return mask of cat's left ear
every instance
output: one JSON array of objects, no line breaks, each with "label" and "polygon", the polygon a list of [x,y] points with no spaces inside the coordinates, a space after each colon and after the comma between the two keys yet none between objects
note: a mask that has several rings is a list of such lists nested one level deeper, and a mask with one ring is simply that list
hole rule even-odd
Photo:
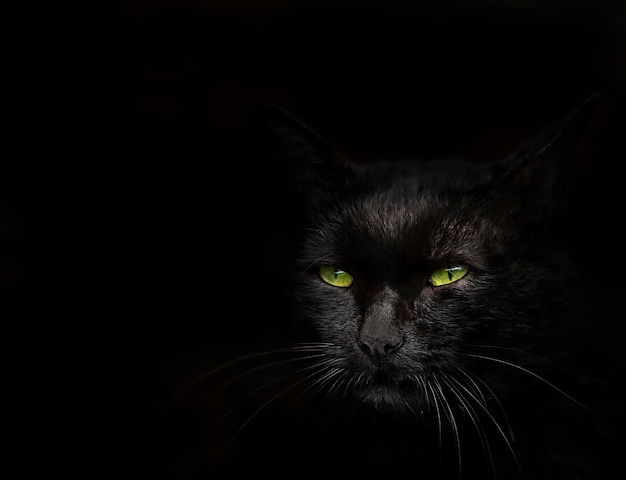
[{"label": "cat's left ear", "polygon": [[597,109],[600,95],[595,93],[535,140],[527,144],[506,161],[493,166],[499,188],[515,192],[526,198],[525,206],[529,208],[540,208],[549,214],[547,210],[559,208],[568,199],[568,189],[574,173],[576,157],[586,132]]},{"label": "cat's left ear", "polygon": [[267,103],[256,103],[250,112],[250,123],[253,135],[262,151],[273,158],[280,170],[280,175],[286,182],[285,186],[291,195],[304,202],[314,201],[319,195],[332,189],[338,181],[345,180],[347,172],[347,165],[333,146],[305,124],[278,106]]}]

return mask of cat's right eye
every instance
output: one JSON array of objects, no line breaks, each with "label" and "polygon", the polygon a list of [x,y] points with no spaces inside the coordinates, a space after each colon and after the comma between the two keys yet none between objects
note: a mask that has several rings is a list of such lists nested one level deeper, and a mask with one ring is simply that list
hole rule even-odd
[{"label": "cat's right eye", "polygon": [[322,280],[328,284],[337,287],[345,288],[350,286],[353,281],[353,277],[348,273],[344,271],[333,266],[327,265],[319,267],[319,275]]},{"label": "cat's right eye", "polygon": [[429,279],[430,284],[435,287],[447,285],[455,282],[459,280],[465,276],[468,272],[467,268],[463,266],[453,266],[451,267],[443,268],[435,270],[431,275]]}]

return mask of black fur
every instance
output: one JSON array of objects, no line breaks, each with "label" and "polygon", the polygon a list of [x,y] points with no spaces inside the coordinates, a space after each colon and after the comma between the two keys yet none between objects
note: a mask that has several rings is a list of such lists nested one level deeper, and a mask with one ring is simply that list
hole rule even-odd
[{"label": "black fur", "polygon": [[[566,227],[571,172],[576,145],[595,107],[593,98],[533,143],[499,163],[479,164],[456,160],[396,160],[354,165],[344,159],[313,131],[278,108],[260,104],[253,114],[253,125],[265,148],[280,160],[290,193],[293,258],[286,270],[284,327],[291,341],[302,346],[302,355],[315,358],[303,379],[321,392],[329,412],[347,407],[351,421],[330,422],[329,444],[343,451],[341,455],[308,450],[307,460],[317,456],[321,465],[332,456],[335,467],[355,476],[411,474],[410,478],[595,479],[612,477],[621,465],[621,408],[609,385],[593,369],[594,355],[578,334],[572,319],[574,274],[569,263]],[[455,283],[434,288],[427,280],[434,270],[455,265],[465,265],[470,273]],[[350,273],[355,281],[345,289],[321,281],[319,266],[332,265]],[[369,433],[353,433],[374,424]]]}]

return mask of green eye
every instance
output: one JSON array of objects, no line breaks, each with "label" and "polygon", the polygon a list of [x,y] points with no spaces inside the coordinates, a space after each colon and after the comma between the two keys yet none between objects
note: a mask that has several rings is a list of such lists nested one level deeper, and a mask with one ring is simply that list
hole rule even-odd
[{"label": "green eye", "polygon": [[437,270],[432,273],[429,279],[431,284],[436,287],[450,284],[455,282],[459,280],[465,276],[468,272],[467,268],[463,266],[452,266],[454,267],[442,268]]},{"label": "green eye", "polygon": [[342,270],[338,269],[333,266],[321,266],[319,269],[319,274],[322,280],[327,283],[333,286],[345,288],[350,286],[353,281],[353,277],[348,273]]}]

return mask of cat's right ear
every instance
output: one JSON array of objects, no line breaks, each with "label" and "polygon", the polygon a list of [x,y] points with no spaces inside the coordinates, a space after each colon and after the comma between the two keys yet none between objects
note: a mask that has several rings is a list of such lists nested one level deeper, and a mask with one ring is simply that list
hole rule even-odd
[{"label": "cat's right ear", "polygon": [[277,106],[269,103],[257,103],[252,108],[250,114],[250,124],[253,138],[263,154],[271,157],[276,161],[289,192],[302,200],[312,200],[322,192],[327,190],[339,180],[345,178],[346,170],[346,164],[336,150],[324,139],[301,121]]}]

